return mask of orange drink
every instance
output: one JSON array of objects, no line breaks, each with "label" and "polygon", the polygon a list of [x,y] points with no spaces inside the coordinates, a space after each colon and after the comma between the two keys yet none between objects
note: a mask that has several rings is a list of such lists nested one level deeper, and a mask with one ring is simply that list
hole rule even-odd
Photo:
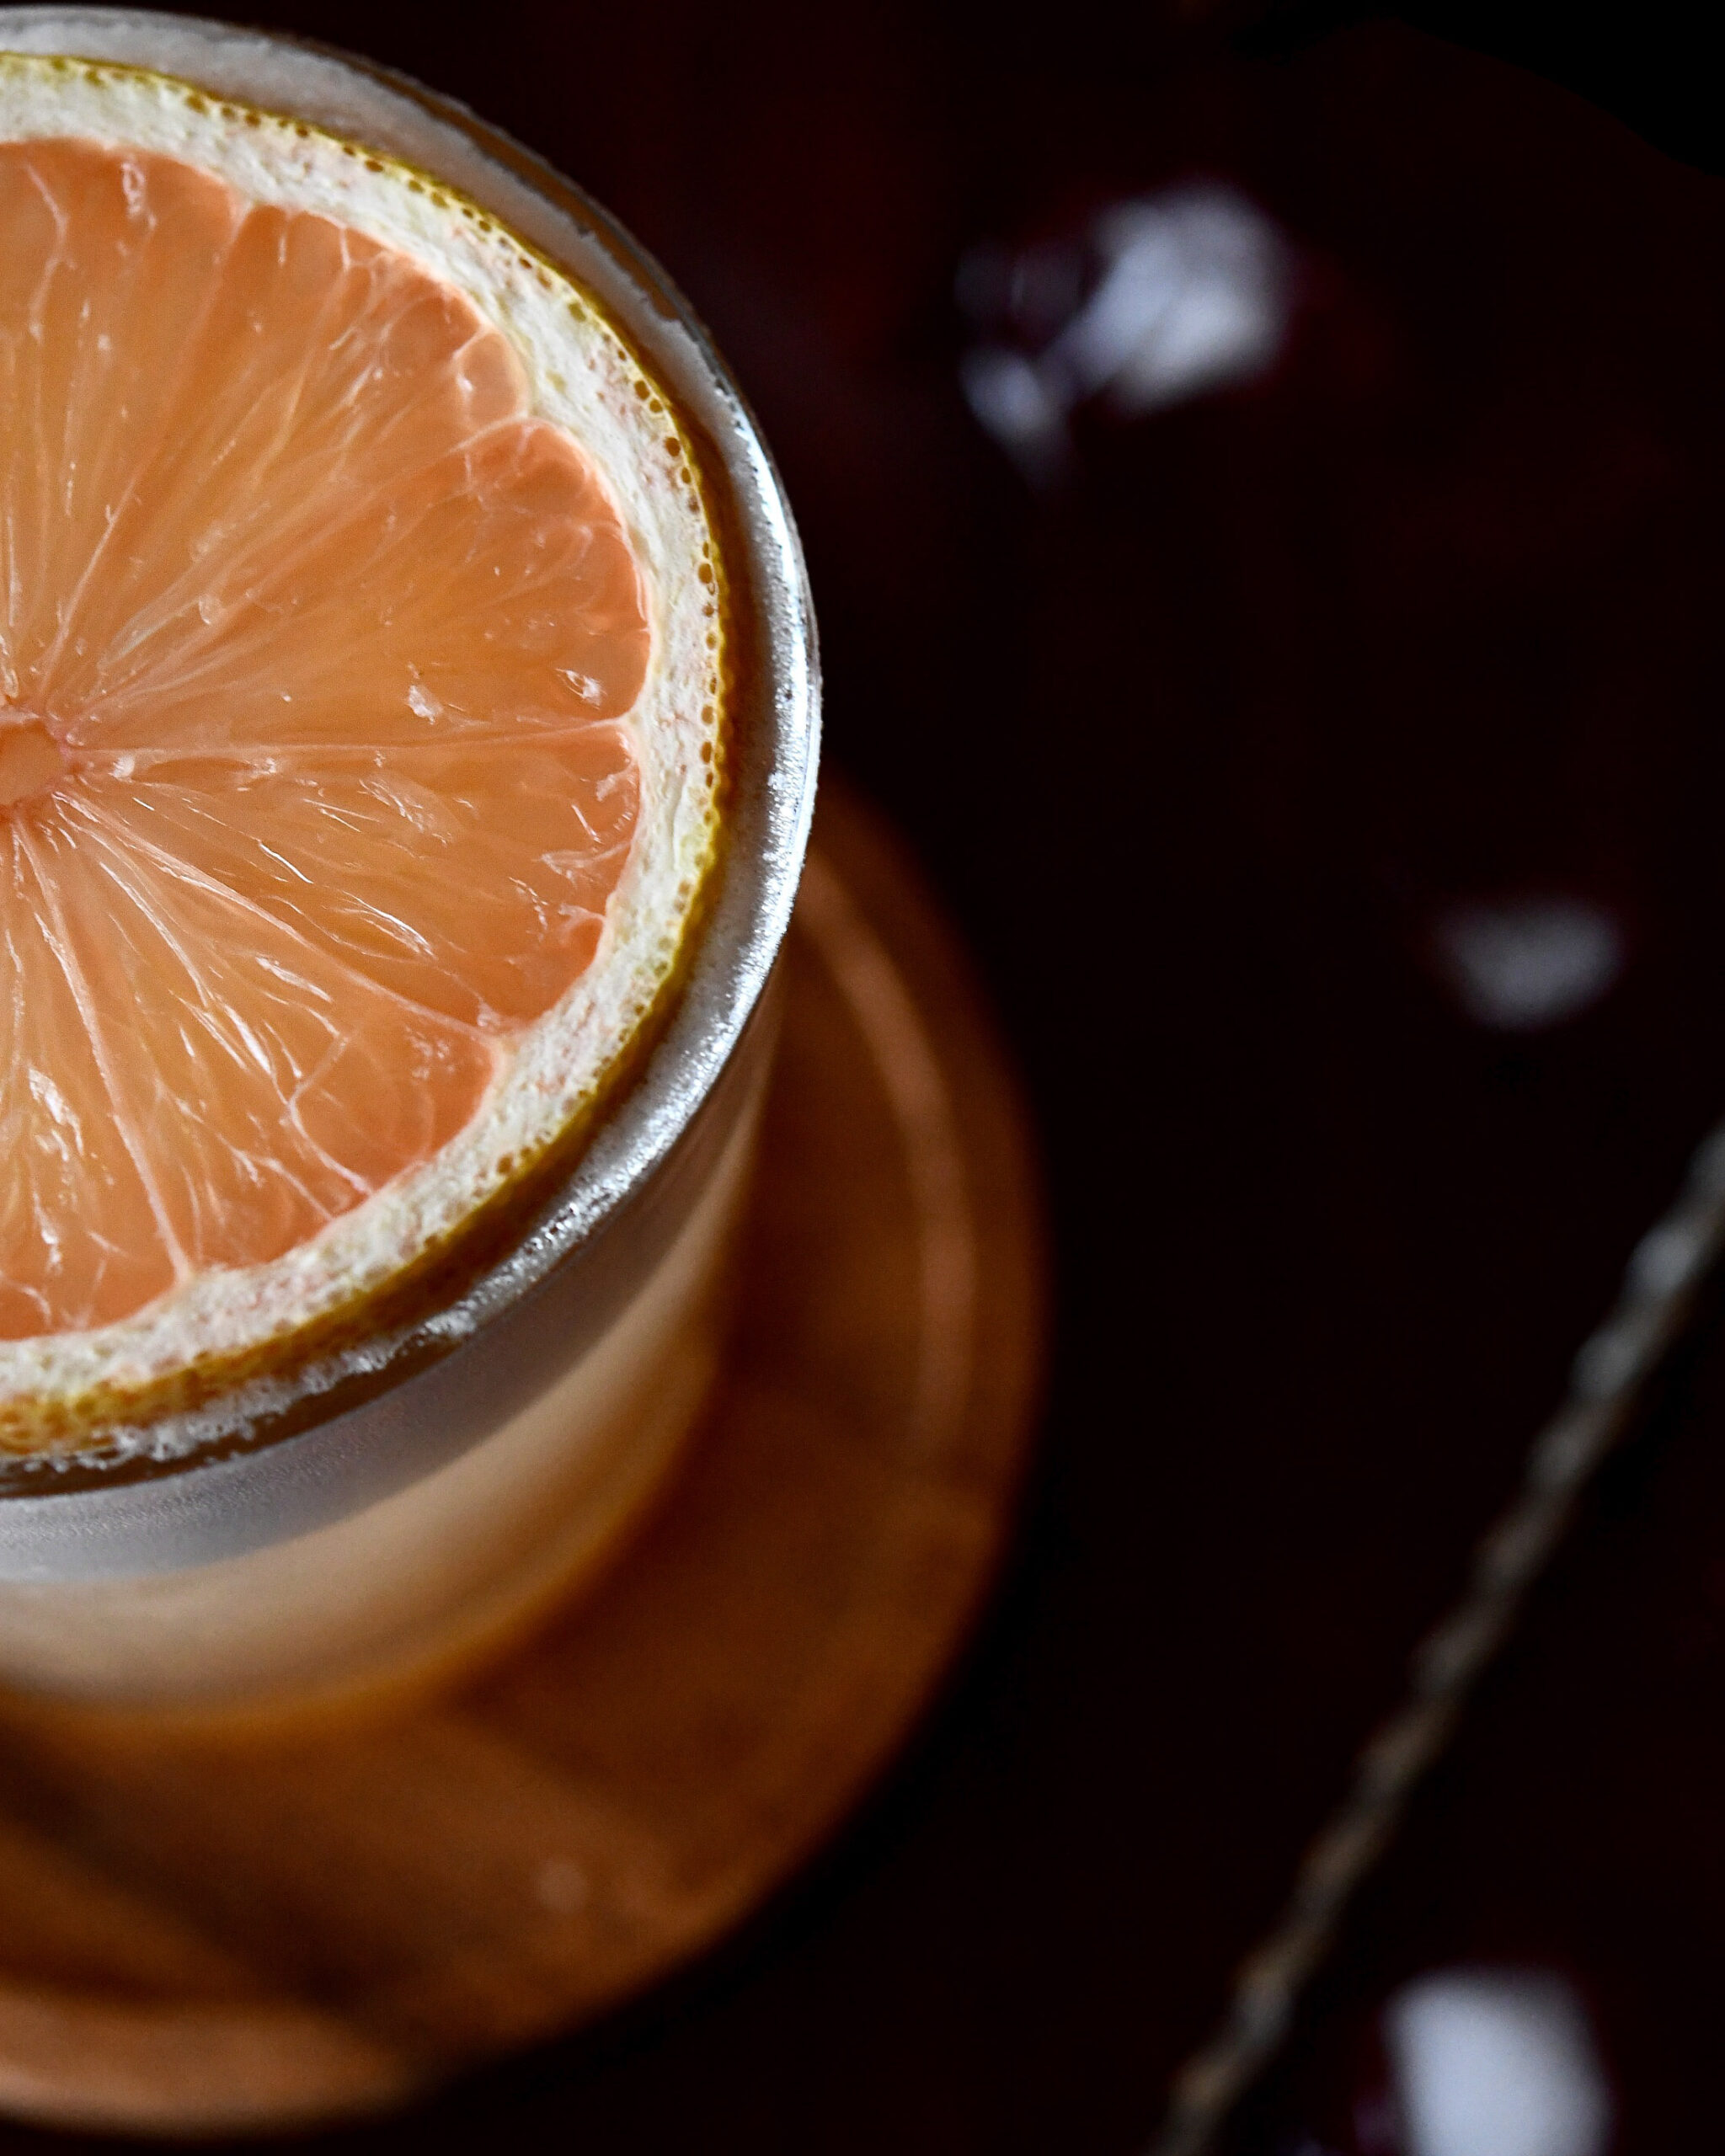
[{"label": "orange drink", "polygon": [[714,1370],[724,1267],[771,1042],[770,971],[793,893],[812,794],[816,724],[811,619],[793,529],[759,440],[718,360],[660,276],[593,205],[462,113],[360,64],[187,19],[40,8],[0,10],[0,1680],[61,1696],[147,1708],[262,1709],[360,1693],[465,1662],[595,1565],[660,1481]]}]

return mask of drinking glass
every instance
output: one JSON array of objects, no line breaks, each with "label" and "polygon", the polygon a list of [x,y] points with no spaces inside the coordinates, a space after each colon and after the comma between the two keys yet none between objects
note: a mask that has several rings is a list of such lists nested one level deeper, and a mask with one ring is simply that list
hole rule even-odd
[{"label": "drinking glass", "polygon": [[124,1457],[8,1460],[0,1465],[0,1683],[58,1698],[151,1710],[276,1711],[309,1702],[379,1694],[462,1666],[517,1630],[599,1563],[662,1481],[718,1369],[729,1264],[773,1039],[774,960],[789,920],[812,807],[820,722],[814,622],[795,530],[770,459],[738,391],[685,302],[616,221],[539,160],[451,102],[362,61],[253,31],[126,8],[0,8],[0,48],[147,66],[392,154],[462,191],[542,251],[602,302],[673,400],[705,466],[726,564],[734,675],[729,792],[712,895],[674,1011],[571,1172],[519,1221],[506,1246],[427,1308],[284,1378],[259,1380],[146,1433]]}]

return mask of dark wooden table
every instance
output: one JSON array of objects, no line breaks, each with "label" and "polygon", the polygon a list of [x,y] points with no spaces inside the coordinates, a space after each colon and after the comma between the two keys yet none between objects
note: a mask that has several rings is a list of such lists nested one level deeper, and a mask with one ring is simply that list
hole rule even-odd
[{"label": "dark wooden table", "polygon": [[[756,404],[804,524],[827,646],[831,754],[908,834],[979,957],[1039,1111],[1058,1245],[1061,1312],[1044,1446],[1004,1592],[920,1740],[834,1849],[737,1939],[617,2019],[478,2077],[417,2113],[318,2143],[360,2153],[451,2148],[1124,2155],[1151,2132],[1177,2065],[1204,2037],[1424,1626],[1446,1605],[1625,1258],[1725,1101],[1724,188],[1551,82],[1396,22],[1286,13],[1263,24],[1068,11],[505,5],[453,15],[348,0],[244,11],[389,61],[463,98],[592,189],[658,253],[706,315]],[[1242,2151],[1359,2150],[1381,1999],[1410,1972],[1480,1958],[1559,1969],[1586,1999],[1617,2090],[1621,2151],[1676,2148],[1713,2124],[1715,1940],[1725,1912],[1725,1335],[1710,1309],[1694,1350],[1606,1482],[1347,1935],[1283,2066],[1236,2129]],[[1103,396],[1077,403],[1063,474],[1027,477],[966,406],[962,372],[980,344],[1032,356],[1096,281],[1097,216],[1199,179],[1226,184],[1273,224],[1286,274],[1274,361],[1252,381],[1131,415]],[[1526,11],[1444,26],[1570,78],[1690,160],[1710,160],[1699,67],[1648,20],[1592,45]],[[1550,918],[1595,937],[1592,983],[1540,1009],[1468,974],[1480,926]],[[3,2149],[85,2145],[0,2127]]]}]

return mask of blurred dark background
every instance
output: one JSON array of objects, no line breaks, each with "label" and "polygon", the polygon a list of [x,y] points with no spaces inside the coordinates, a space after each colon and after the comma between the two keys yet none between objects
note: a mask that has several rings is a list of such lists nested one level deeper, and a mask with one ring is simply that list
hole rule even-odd
[{"label": "blurred dark background", "polygon": [[[777,451],[809,547],[826,651],[830,758],[905,830],[968,937],[1021,1068],[1041,1137],[1056,1246],[1059,1320],[1044,1438],[1017,1548],[985,1625],[910,1756],[815,1870],[710,1961],[608,2025],[474,2079],[414,2116],[318,2144],[360,2153],[480,2144],[609,2152],[1044,2152],[1122,2156],[1148,2141],[1180,2060],[1205,2037],[1422,1630],[1446,1604],[1633,1244],[1725,1102],[1725,224],[1718,87],[1696,13],[1519,8],[1064,10],[508,4],[449,13],[334,0],[242,12],[368,54],[463,99],[590,188],[660,257],[713,328]],[[1581,2156],[1670,2148],[1713,2132],[1725,1903],[1725,1337],[1711,1317],[1587,1516],[1312,1996],[1292,2048],[1232,2130],[1252,2156],[1449,2156],[1385,2098],[1415,1979],[1483,1967],[1558,2005],[1609,2094],[1571,2140],[1475,2142],[1469,2156]],[[72,2145],[0,2127],[0,2148]]]}]

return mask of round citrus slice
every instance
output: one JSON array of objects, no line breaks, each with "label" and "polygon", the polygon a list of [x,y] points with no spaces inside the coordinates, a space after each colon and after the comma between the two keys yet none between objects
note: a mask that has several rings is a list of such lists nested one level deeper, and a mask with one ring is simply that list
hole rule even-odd
[{"label": "round citrus slice", "polygon": [[240,107],[167,77],[111,66],[0,56],[0,1444],[19,1452],[81,1442],[286,1358],[385,1302],[588,1120],[665,1000],[714,854],[724,706],[718,556],[694,456],[673,408],[595,301],[481,211],[425,176],[295,120]]}]

